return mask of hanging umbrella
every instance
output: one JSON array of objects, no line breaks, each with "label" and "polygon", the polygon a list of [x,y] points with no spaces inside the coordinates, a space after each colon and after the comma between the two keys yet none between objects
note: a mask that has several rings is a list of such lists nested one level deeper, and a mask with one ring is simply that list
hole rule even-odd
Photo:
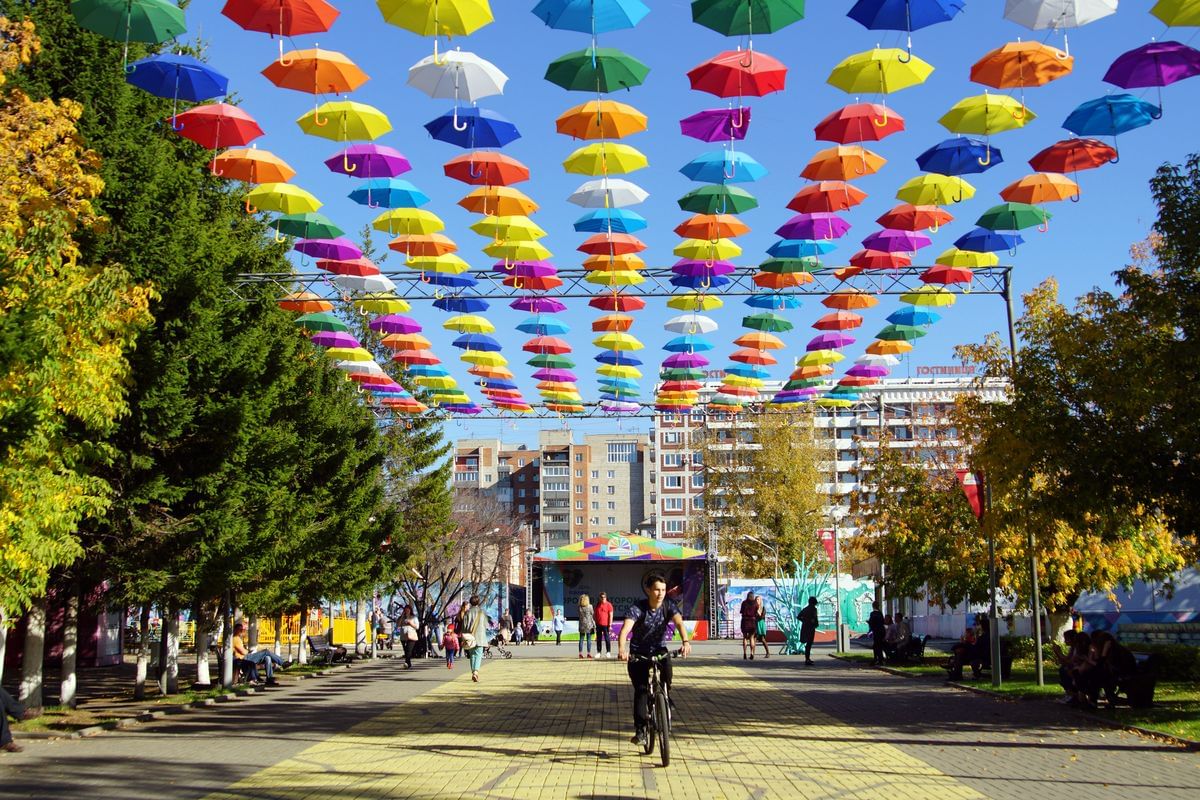
[{"label": "hanging umbrella", "polygon": [[987,53],[971,67],[970,80],[999,89],[1040,87],[1071,73],[1075,59],[1062,51],[1036,41],[1018,41],[1007,43]]},{"label": "hanging umbrella", "polygon": [[999,258],[992,252],[969,251],[953,247],[946,250],[935,259],[935,264],[952,267],[974,269],[995,266],[999,264]]},{"label": "hanging umbrella", "polygon": [[746,234],[750,230],[749,226],[739,220],[734,215],[716,214],[696,214],[678,226],[673,230],[681,238],[708,239],[731,238]]},{"label": "hanging umbrella", "polygon": [[377,316],[368,325],[370,329],[385,334],[404,334],[419,333],[422,329],[421,325],[411,318],[395,314]]},{"label": "hanging umbrella", "polygon": [[745,138],[750,123],[751,109],[739,106],[735,109],[707,109],[680,120],[681,134],[707,142],[741,140]]},{"label": "hanging umbrella", "polygon": [[865,192],[844,181],[820,181],[804,187],[796,193],[788,204],[786,208],[802,213],[834,212],[846,210],[861,203],[868,196]]},{"label": "hanging umbrella", "polygon": [[577,232],[604,232],[609,231],[623,233],[630,233],[643,230],[648,226],[647,220],[639,214],[625,209],[608,208],[589,211],[577,219],[572,225]]},{"label": "hanging umbrella", "polygon": [[397,208],[383,213],[374,219],[372,224],[372,228],[394,235],[401,233],[408,234],[430,234],[444,230],[445,226],[441,218],[432,212],[415,208]]},{"label": "hanging umbrella", "polygon": [[977,226],[991,230],[1014,231],[1036,226],[1044,231],[1051,215],[1037,206],[1016,202],[1007,202],[988,209],[979,218],[976,222]]},{"label": "hanging umbrella", "polygon": [[1025,176],[1011,183],[999,192],[1005,201],[1032,204],[1041,204],[1069,199],[1079,200],[1079,187],[1077,183],[1064,175],[1056,173],[1039,173]]},{"label": "hanging umbrella", "polygon": [[341,12],[323,0],[228,0],[220,12],[246,30],[266,33],[279,38],[279,59],[283,61],[283,38],[328,31]]},{"label": "hanging umbrella", "polygon": [[382,273],[375,264],[365,257],[349,259],[330,259],[324,258],[317,261],[316,266],[320,269],[342,275],[378,275]]},{"label": "hanging umbrella", "polygon": [[563,161],[564,170],[571,173],[596,176],[610,174],[627,174],[649,166],[646,156],[634,147],[618,143],[602,141],[583,146],[572,153]]},{"label": "hanging umbrella", "polygon": [[531,366],[547,368],[561,368],[568,369],[575,366],[575,362],[571,359],[565,356],[558,354],[545,353],[536,355],[525,362]]},{"label": "hanging umbrella", "polygon": [[693,22],[727,36],[752,36],[756,33],[773,33],[804,18],[804,0],[693,0],[691,7]]},{"label": "hanging umbrella", "polygon": [[407,180],[396,178],[371,178],[359,184],[359,186],[347,195],[350,199],[359,204],[374,208],[382,207],[392,209],[402,208],[407,209],[416,208],[426,204],[431,200],[428,196]]},{"label": "hanging umbrella", "polygon": [[288,293],[276,303],[280,308],[287,311],[305,313],[328,312],[334,308],[332,303],[309,291]]},{"label": "hanging umbrella", "polygon": [[900,200],[915,205],[948,205],[969,199],[975,195],[975,188],[960,177],[933,173],[907,180],[897,191],[895,197]]},{"label": "hanging umbrella", "polygon": [[779,310],[800,308],[802,304],[801,300],[796,296],[791,294],[770,293],[752,295],[742,302],[751,307]]},{"label": "hanging umbrella", "polygon": [[833,213],[825,212],[816,212],[796,215],[775,231],[775,234],[785,239],[823,239],[830,240],[844,236],[851,227],[850,223]]},{"label": "hanging umbrella", "polygon": [[317,259],[344,260],[363,258],[363,252],[351,242],[343,238],[333,239],[300,239],[292,246],[296,251]]},{"label": "hanging umbrella", "polygon": [[887,354],[866,354],[855,359],[854,363],[858,365],[880,366],[889,367],[897,366],[901,363],[899,358],[893,355]]},{"label": "hanging umbrella", "polygon": [[315,212],[298,212],[277,217],[271,224],[276,230],[278,234],[294,236],[300,238],[335,238],[343,235],[344,231],[325,216]]},{"label": "hanging umbrella", "polygon": [[821,303],[829,308],[844,310],[849,310],[869,308],[878,304],[878,298],[859,290],[846,290],[844,291],[834,292],[822,299]]},{"label": "hanging umbrella", "polygon": [[681,258],[710,261],[727,260],[739,256],[742,252],[742,248],[732,241],[727,239],[708,240],[694,239],[686,239],[673,248],[672,252]]},{"label": "hanging umbrella", "polygon": [[647,116],[632,106],[612,100],[593,100],[586,103],[570,108],[556,119],[556,130],[560,133],[578,139],[618,139],[647,130]]},{"label": "hanging umbrella", "polygon": [[540,0],[531,11],[550,28],[595,34],[635,27],[651,10],[640,0]]},{"label": "hanging umbrella", "polygon": [[680,172],[693,181],[708,183],[732,183],[755,182],[767,174],[767,169],[749,155],[738,151],[723,149],[705,153],[693,159],[680,168]]},{"label": "hanging umbrella", "polygon": [[471,185],[504,186],[528,180],[530,176],[529,168],[515,158],[496,152],[479,151],[462,154],[451,159],[442,166],[446,176]]},{"label": "hanging umbrella", "polygon": [[886,163],[886,159],[867,149],[857,145],[839,145],[820,151],[812,157],[801,172],[801,176],[810,180],[845,180],[876,173]]},{"label": "hanging umbrella", "polygon": [[519,190],[504,186],[483,186],[472,191],[457,203],[471,213],[507,215],[526,215],[534,213],[539,209],[539,205]]},{"label": "hanging umbrella", "polygon": [[474,53],[460,50],[449,50],[438,56],[426,56],[408,69],[407,84],[419,90],[434,99],[449,99],[454,101],[456,106],[461,102],[473,103],[485,97],[502,94],[509,77],[494,64]]},{"label": "hanging umbrella", "polygon": [[1029,160],[1029,164],[1037,171],[1064,173],[1096,168],[1111,163],[1116,163],[1119,157],[1115,148],[1099,140],[1086,138],[1074,138],[1057,142],[1039,152]]},{"label": "hanging umbrella", "polygon": [[641,366],[643,362],[636,357],[624,352],[617,352],[603,352],[593,357],[595,361],[605,364],[614,365]]},{"label": "hanging umbrella", "polygon": [[473,108],[460,108],[456,106],[452,111],[444,113],[424,125],[432,138],[466,149],[482,147],[503,147],[521,136],[515,125],[500,115],[487,109]]},{"label": "hanging umbrella", "polygon": [[953,244],[961,250],[990,253],[1004,251],[1015,252],[1017,246],[1025,240],[1018,234],[1001,233],[982,228],[976,228],[957,239]]},{"label": "hanging umbrella", "polygon": [[627,333],[617,332],[610,332],[597,337],[593,341],[594,345],[603,349],[617,351],[627,351],[644,349],[644,345],[635,337]]},{"label": "hanging umbrella", "polygon": [[85,29],[119,42],[124,41],[123,66],[127,63],[129,42],[162,43],[187,31],[183,10],[167,0],[72,0],[71,11],[79,25]]},{"label": "hanging umbrella", "polygon": [[1193,26],[1200,26],[1200,5],[1193,0],[1158,0],[1149,12],[1170,27]]},{"label": "hanging umbrella", "polygon": [[485,318],[474,314],[463,314],[451,318],[442,323],[442,327],[462,333],[491,333],[496,330],[495,325]]},{"label": "hanging umbrella", "polygon": [[625,378],[638,378],[642,377],[642,372],[635,367],[623,365],[603,365],[596,368],[597,374],[610,377]]},{"label": "hanging umbrella", "polygon": [[391,123],[385,114],[372,106],[348,100],[338,100],[325,103],[301,116],[297,122],[302,131],[307,134],[342,142],[354,140],[374,140],[392,130]]},{"label": "hanging umbrella", "polygon": [[[911,257],[900,251],[885,251],[870,249],[864,249],[857,252],[849,259],[849,263],[854,267],[861,270],[883,270],[903,268],[911,265]],[[907,227],[899,230],[909,230]]]},{"label": "hanging umbrella", "polygon": [[766,251],[769,255],[781,258],[802,259],[808,257],[815,257],[829,253],[836,249],[836,245],[828,241],[820,241],[805,239],[798,240],[781,240],[772,244]]},{"label": "hanging umbrella", "polygon": [[662,363],[665,369],[695,369],[709,365],[710,362],[708,358],[697,353],[683,353],[675,353],[665,358]]},{"label": "hanging umbrella", "polygon": [[926,270],[919,276],[921,281],[928,284],[939,284],[943,285],[954,284],[970,284],[973,280],[973,273],[971,269],[941,265],[937,265]]},{"label": "hanging umbrella", "polygon": [[940,227],[953,221],[953,216],[935,205],[925,205],[901,204],[880,216],[876,221],[885,228],[915,231],[928,229],[932,232],[936,232]]},{"label": "hanging umbrella", "polygon": [[683,334],[710,334],[718,329],[717,323],[709,317],[694,313],[690,313],[673,317],[667,320],[663,327],[666,331]]},{"label": "hanging umbrella", "polygon": [[886,252],[899,252],[912,253],[917,250],[928,246],[932,243],[928,236],[916,231],[886,229],[871,234],[862,240],[863,246],[868,249]]},{"label": "hanging umbrella", "polygon": [[784,343],[779,338],[769,333],[757,331],[750,333],[744,334],[734,340],[734,344],[740,347],[747,347],[760,350],[775,349],[783,349]]},{"label": "hanging umbrella", "polygon": [[1003,158],[999,149],[991,146],[988,142],[962,136],[958,136],[941,142],[926,150],[915,159],[921,171],[953,176],[983,172],[1003,162]]},{"label": "hanging umbrella", "polygon": [[444,311],[458,313],[475,313],[485,311],[489,308],[488,302],[480,298],[456,296],[449,296],[436,299],[433,304],[437,308]]},{"label": "hanging umbrella", "polygon": [[806,346],[806,351],[829,350],[833,350],[838,349],[852,345],[857,340],[853,337],[845,334],[837,333],[826,333],[813,337]]},{"label": "hanging umbrella", "polygon": [[262,74],[275,86],[311,94],[344,94],[355,90],[368,80],[368,75],[346,56],[338,51],[315,49],[289,51],[262,70]]},{"label": "hanging umbrella", "polygon": [[498,215],[487,217],[471,226],[471,230],[482,235],[488,236],[497,241],[503,240],[516,241],[535,241],[548,235],[547,232],[527,217],[521,216],[502,216]]},{"label": "hanging umbrella", "polygon": [[1164,41],[1147,44],[1124,53],[1113,62],[1104,76],[1105,81],[1126,89],[1133,88],[1158,87],[1160,114],[1162,105],[1161,87],[1200,74],[1200,51],[1175,41]]},{"label": "hanging umbrella", "polygon": [[847,311],[838,310],[822,316],[811,326],[819,330],[836,331],[858,328],[863,322],[863,316]]},{"label": "hanging umbrella", "polygon": [[899,49],[877,47],[871,50],[851,55],[839,63],[831,72],[827,79],[827,83],[849,94],[887,94],[924,83],[935,68],[918,57]]},{"label": "hanging umbrella", "polygon": [[501,261],[493,265],[492,272],[516,276],[542,278],[557,275],[557,269],[547,262],[535,261],[527,261],[507,262]]},{"label": "hanging umbrella", "polygon": [[1014,98],[1006,95],[995,95],[986,93],[965,98],[957,103],[937,121],[950,132],[961,133],[972,133],[987,136],[997,133],[1023,127],[1036,118],[1035,114]]},{"label": "hanging umbrella", "polygon": [[355,304],[362,314],[395,314],[412,311],[408,302],[390,293],[375,293],[364,295],[356,300]]},{"label": "hanging umbrella", "polygon": [[592,322],[592,330],[595,332],[626,332],[631,328],[636,318],[625,314],[614,313],[604,315]]},{"label": "hanging umbrella", "polygon": [[911,32],[935,24],[951,21],[964,8],[964,0],[858,0],[846,15],[871,30],[902,31],[908,33],[907,48],[910,59],[912,48]]},{"label": "hanging umbrella", "polygon": [[1115,13],[1118,5],[1118,0],[1006,0],[1004,14],[1004,18],[1033,30],[1042,30],[1047,29],[1064,31],[1064,50],[1067,46],[1065,29],[1081,26]]},{"label": "hanging umbrella", "polygon": [[601,179],[583,183],[567,198],[569,202],[587,208],[619,208],[640,203],[646,200],[649,194],[639,186],[623,179]]},{"label": "hanging umbrella", "polygon": [[682,259],[671,266],[671,270],[674,274],[696,277],[708,277],[731,274],[737,270],[736,266],[727,261],[703,261]]},{"label": "hanging umbrella", "polygon": [[513,241],[511,242],[495,242],[483,248],[484,253],[495,258],[502,258],[517,261],[545,261],[552,257],[552,253],[544,246],[537,242],[527,242]]},{"label": "hanging umbrella", "polygon": [[787,69],[785,65],[766,54],[754,51],[733,50],[723,52],[687,72],[692,89],[709,93],[721,97],[761,97],[773,92],[782,91],[785,87]]},{"label": "hanging umbrella", "polygon": [[676,202],[683,211],[706,214],[742,214],[757,207],[758,203],[754,196],[740,187],[728,185],[715,185],[702,187],[688,192]]},{"label": "hanging umbrella", "polygon": [[610,233],[604,233],[591,236],[578,246],[576,250],[593,255],[626,255],[641,252],[647,249],[646,244],[636,237],[629,234]]},{"label": "hanging umbrella", "polygon": [[544,76],[546,80],[570,91],[584,91],[604,93],[641,86],[649,72],[649,67],[634,57],[615,48],[604,48],[590,47],[584,50],[569,53],[550,62]]},{"label": "hanging umbrella", "polygon": [[742,363],[754,365],[768,366],[777,364],[778,360],[768,352],[756,348],[748,347],[742,347],[735,351],[729,356],[730,360]]},{"label": "hanging umbrella", "polygon": [[357,144],[346,147],[323,162],[331,171],[348,175],[358,178],[392,178],[411,170],[411,164],[405,156],[393,148],[376,144]]},{"label": "hanging umbrella", "polygon": [[915,306],[898,310],[889,315],[886,319],[889,323],[906,326],[925,326],[934,324],[941,319],[941,315],[921,307]]},{"label": "hanging umbrella", "polygon": [[198,106],[176,115],[171,120],[177,133],[209,150],[215,150],[245,145],[264,134],[262,129],[252,117],[240,108],[226,103],[218,103]]},{"label": "hanging umbrella", "polygon": [[931,306],[940,307],[947,307],[953,305],[956,301],[956,294],[943,287],[923,286],[900,295],[901,302],[923,307]]},{"label": "hanging umbrella", "polygon": [[501,344],[493,338],[480,333],[468,333],[455,338],[452,342],[452,346],[460,349],[485,352],[499,352],[502,348]]},{"label": "hanging umbrella", "polygon": [[702,336],[689,334],[673,338],[664,345],[663,349],[669,352],[684,353],[693,353],[710,351],[715,347],[710,341]]},{"label": "hanging umbrella", "polygon": [[724,305],[723,301],[719,298],[707,295],[694,293],[688,293],[680,295],[676,295],[667,300],[667,307],[687,311],[708,311],[720,308]]},{"label": "hanging umbrella", "polygon": [[908,342],[927,335],[927,331],[918,326],[889,324],[882,329],[876,334],[875,339],[882,341],[904,341]]},{"label": "hanging umbrella", "polygon": [[845,359],[845,355],[835,350],[829,349],[815,350],[806,352],[804,356],[799,357],[795,362],[798,367],[830,365],[841,361]]},{"label": "hanging umbrella", "polygon": [[338,288],[348,292],[365,292],[369,293],[388,292],[395,292],[396,286],[392,280],[381,275],[370,276],[336,275],[331,280]]},{"label": "hanging umbrella", "polygon": [[1084,102],[1074,109],[1062,124],[1064,128],[1080,136],[1117,136],[1147,125],[1161,117],[1161,109],[1151,103],[1126,93],[1102,97]]},{"label": "hanging umbrella", "polygon": [[558,355],[571,352],[572,348],[564,341],[556,337],[544,336],[539,336],[530,340],[523,345],[522,349],[528,352],[543,354],[553,354]]},{"label": "hanging umbrella", "polygon": [[217,176],[250,183],[265,183],[286,182],[296,175],[295,170],[282,159],[268,151],[248,148],[238,148],[229,150],[213,158],[212,171]]},{"label": "hanging umbrella", "polygon": [[754,330],[772,332],[784,332],[793,329],[794,324],[780,315],[772,312],[762,312],[742,317],[742,326]]},{"label": "hanging umbrella", "polygon": [[874,103],[855,103],[841,108],[824,117],[814,128],[816,139],[843,144],[880,140],[905,129],[905,120],[885,105]]},{"label": "hanging umbrella", "polygon": [[346,333],[349,329],[347,324],[329,312],[318,312],[301,315],[294,320],[295,325],[310,332],[320,331]]},{"label": "hanging umbrella", "polygon": [[466,36],[493,21],[489,0],[377,0],[377,4],[386,22],[422,36]]},{"label": "hanging umbrella", "polygon": [[173,111],[179,100],[198,102],[223,96],[228,92],[228,78],[197,59],[186,55],[160,54],[131,63],[126,69],[126,81],[156,96],[173,99]]},{"label": "hanging umbrella", "polygon": [[314,212],[323,205],[313,195],[299,187],[288,183],[263,183],[247,193],[244,198],[247,204],[264,211],[270,211],[286,214],[295,214],[307,212]]},{"label": "hanging umbrella", "polygon": [[324,347],[359,347],[358,339],[347,333],[339,331],[318,331],[310,335],[310,340],[314,345]]}]

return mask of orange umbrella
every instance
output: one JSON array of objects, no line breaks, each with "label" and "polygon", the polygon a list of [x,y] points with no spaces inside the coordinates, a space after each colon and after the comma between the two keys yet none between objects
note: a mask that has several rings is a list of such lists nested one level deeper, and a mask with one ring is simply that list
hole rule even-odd
[{"label": "orange umbrella", "polygon": [[528,167],[514,158],[497,152],[479,151],[464,154],[451,159],[443,165],[444,175],[471,185],[502,186],[529,180],[530,172]]},{"label": "orange umbrella", "polygon": [[735,339],[733,343],[741,347],[747,347],[761,350],[772,349],[782,349],[784,345],[783,341],[772,334],[760,331],[750,332]]},{"label": "orange umbrella", "polygon": [[592,330],[596,332],[602,331],[609,332],[624,332],[629,330],[635,321],[633,317],[622,314],[610,314],[604,315],[592,322]]},{"label": "orange umbrella", "polygon": [[970,80],[999,89],[1038,87],[1067,75],[1072,71],[1074,58],[1062,51],[1036,41],[1020,41],[1008,43],[987,53],[973,65],[970,71]]},{"label": "orange umbrella", "polygon": [[742,347],[735,351],[730,355],[730,359],[744,363],[756,365],[773,365],[778,363],[777,359],[765,351],[753,348]]},{"label": "orange umbrella", "polygon": [[397,251],[406,253],[409,257],[434,257],[458,251],[457,245],[450,239],[444,235],[435,233],[427,235],[401,235],[389,242],[389,248]]},{"label": "orange umbrella", "polygon": [[342,275],[366,276],[371,275],[380,275],[380,269],[366,257],[350,260],[340,260],[324,259],[316,261],[316,266],[320,269]]},{"label": "orange umbrella", "polygon": [[610,272],[614,271],[641,270],[646,267],[646,262],[635,254],[626,254],[606,255],[592,255],[582,261],[584,269],[590,271],[603,271]]},{"label": "orange umbrella", "polygon": [[868,196],[865,192],[844,181],[821,181],[801,188],[787,205],[788,208],[799,213],[837,212],[846,210],[861,203]]},{"label": "orange umbrella", "polygon": [[682,238],[697,239],[713,241],[723,238],[731,238],[743,235],[750,231],[750,227],[733,215],[725,214],[697,214],[674,228],[675,233]]},{"label": "orange umbrella", "polygon": [[558,132],[579,139],[618,139],[646,130],[648,118],[634,107],[613,100],[593,100],[570,109],[556,119],[556,128]]},{"label": "orange umbrella", "polygon": [[472,213],[501,216],[527,216],[539,210],[538,204],[519,190],[504,186],[485,186],[474,190],[459,201],[458,205]]},{"label": "orange umbrella", "polygon": [[885,228],[912,231],[929,230],[934,233],[943,225],[953,221],[954,217],[948,212],[935,205],[915,205],[906,203],[898,205],[875,220]]},{"label": "orange umbrella", "polygon": [[640,252],[647,249],[646,244],[633,235],[621,233],[603,233],[593,235],[584,241],[576,250],[594,255],[625,255]]},{"label": "orange umbrella", "polygon": [[518,290],[541,291],[546,291],[559,287],[563,285],[563,280],[555,276],[534,277],[520,276],[511,276],[504,279],[503,283]]},{"label": "orange umbrella", "polygon": [[757,388],[734,386],[723,385],[717,390],[722,394],[741,397],[749,397],[753,398],[758,396],[759,392]]},{"label": "orange umbrella", "polygon": [[369,79],[368,75],[344,54],[335,51],[314,49],[292,51],[262,70],[262,74],[276,86],[312,94],[343,94],[355,90]]},{"label": "orange umbrella", "polygon": [[844,267],[835,269],[833,273],[836,279],[840,281],[844,281],[850,278],[860,274],[865,270],[861,267]]},{"label": "orange umbrella", "polygon": [[559,413],[579,413],[584,411],[584,407],[579,404],[548,402],[543,405],[547,409]]},{"label": "orange umbrella", "polygon": [[308,291],[289,293],[279,300],[278,304],[283,310],[304,313],[327,312],[333,310],[333,304]]},{"label": "orange umbrella", "polygon": [[410,350],[426,350],[430,349],[431,345],[428,339],[421,334],[413,333],[408,334],[390,334],[386,336],[381,340],[382,344],[392,349],[401,351]]},{"label": "orange umbrella", "polygon": [[879,303],[877,298],[859,290],[849,290],[833,293],[822,299],[821,303],[829,308],[847,310],[871,308]]},{"label": "orange umbrella", "polygon": [[239,148],[229,150],[215,157],[212,163],[212,170],[217,176],[255,184],[264,183],[287,182],[297,173],[283,160],[269,151],[250,148]]},{"label": "orange umbrella", "polygon": [[426,349],[412,349],[410,350],[402,350],[393,354],[393,361],[404,364],[434,365],[441,363],[439,359]]},{"label": "orange umbrella", "polygon": [[839,310],[822,316],[811,327],[821,330],[844,330],[856,328],[862,325],[863,317],[848,311]]},{"label": "orange umbrella", "polygon": [[999,194],[1005,201],[1038,205],[1068,199],[1078,201],[1080,194],[1079,186],[1075,181],[1060,173],[1034,173],[1023,177],[1005,187]]},{"label": "orange umbrella", "polygon": [[777,289],[790,288],[810,283],[815,280],[811,274],[805,272],[785,273],[759,272],[754,275],[752,279],[755,284],[762,288]]},{"label": "orange umbrella", "polygon": [[820,151],[810,160],[801,173],[801,177],[811,180],[847,180],[875,173],[887,162],[885,158],[859,145],[840,145]]},{"label": "orange umbrella", "polygon": [[869,386],[880,382],[880,378],[876,377],[856,376],[847,376],[837,381],[838,385],[847,386]]},{"label": "orange umbrella", "polygon": [[477,365],[467,369],[468,373],[484,378],[488,378],[506,380],[510,380],[514,378],[513,373],[508,369],[504,367],[481,365]]},{"label": "orange umbrella", "polygon": [[833,374],[835,370],[833,366],[829,364],[815,364],[798,367],[788,376],[792,380],[804,380],[818,378]]},{"label": "orange umbrella", "polygon": [[909,342],[896,340],[876,340],[866,347],[866,352],[873,355],[897,355],[909,352],[913,349],[913,345]]}]

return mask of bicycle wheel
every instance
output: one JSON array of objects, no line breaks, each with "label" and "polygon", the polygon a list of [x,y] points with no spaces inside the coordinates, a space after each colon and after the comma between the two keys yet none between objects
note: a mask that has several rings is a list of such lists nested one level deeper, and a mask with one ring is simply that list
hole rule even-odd
[{"label": "bicycle wheel", "polygon": [[655,701],[652,695],[648,700],[648,716],[646,732],[646,740],[643,746],[645,755],[651,755],[654,749],[657,730],[656,709]]},{"label": "bicycle wheel", "polygon": [[670,758],[670,722],[669,707],[667,695],[664,691],[656,696],[657,733],[659,741],[661,762],[663,767],[669,766]]}]

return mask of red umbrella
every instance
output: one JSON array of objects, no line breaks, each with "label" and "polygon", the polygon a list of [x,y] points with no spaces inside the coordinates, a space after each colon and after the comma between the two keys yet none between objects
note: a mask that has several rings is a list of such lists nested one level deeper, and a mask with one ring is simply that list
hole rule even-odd
[{"label": "red umbrella", "polygon": [[820,121],[814,128],[816,139],[843,144],[871,141],[877,141],[905,129],[904,119],[886,106],[874,103],[854,103],[833,112]]},{"label": "red umbrella", "polygon": [[397,362],[406,364],[433,365],[441,363],[439,359],[427,350],[402,350],[397,352],[393,356],[393,360]]},{"label": "red umbrella", "polygon": [[768,352],[751,348],[740,348],[730,355],[730,359],[744,363],[756,365],[773,365],[779,362]]},{"label": "red umbrella", "polygon": [[680,392],[699,391],[703,384],[699,381],[665,381],[659,388],[659,392]]},{"label": "red umbrella", "polygon": [[893,269],[911,266],[911,258],[903,253],[897,253],[868,249],[863,249],[851,256],[849,262],[852,266],[862,269]]},{"label": "red umbrella", "polygon": [[919,276],[921,281],[928,284],[939,284],[944,285],[960,283],[969,285],[973,279],[973,273],[971,269],[959,267],[953,267],[942,265],[937,265],[925,271]]},{"label": "red umbrella", "polygon": [[317,260],[316,266],[320,269],[337,274],[358,276],[379,275],[380,271],[378,267],[366,257],[350,260],[339,260],[325,259]]},{"label": "red umbrella", "polygon": [[585,240],[576,250],[593,255],[619,255],[630,254],[643,251],[648,248],[640,239],[629,234],[615,233],[604,233],[594,235]]},{"label": "red umbrella", "polygon": [[1041,151],[1029,160],[1029,164],[1037,171],[1064,173],[1095,168],[1117,161],[1117,151],[1112,147],[1097,139],[1074,138],[1060,141]]},{"label": "red umbrella", "polygon": [[589,302],[589,306],[611,312],[630,312],[642,310],[646,306],[646,302],[638,297],[621,294],[609,294],[593,297]]},{"label": "red umbrella", "polygon": [[724,51],[687,72],[692,89],[710,93],[722,98],[754,96],[760,97],[770,93],[784,90],[787,67],[777,60],[765,54],[749,50],[743,51]]},{"label": "red umbrella", "polygon": [[811,327],[821,330],[832,331],[853,329],[862,325],[863,317],[852,312],[839,310],[825,315],[818,319]]},{"label": "red umbrella", "polygon": [[283,36],[294,36],[328,31],[341,12],[324,0],[228,0],[221,13],[246,30],[266,33],[279,38],[280,61],[282,62]]},{"label": "red umbrella", "polygon": [[880,378],[876,377],[858,376],[847,376],[842,378],[838,381],[838,385],[854,387],[869,386],[876,384],[880,382]]},{"label": "red umbrella", "polygon": [[954,217],[949,213],[935,205],[922,205],[900,204],[879,217],[876,221],[885,228],[913,231],[917,231],[927,229],[934,233],[943,225],[953,221]]},{"label": "red umbrella", "polygon": [[530,169],[515,158],[488,150],[463,154],[450,160],[444,164],[443,169],[446,176],[471,185],[506,186],[528,180],[530,176]]},{"label": "red umbrella", "polygon": [[563,280],[555,276],[527,276],[513,275],[504,279],[503,284],[518,290],[544,291],[556,288],[563,285]]},{"label": "red umbrella", "polygon": [[241,109],[226,103],[218,103],[198,106],[175,116],[175,130],[182,136],[209,150],[215,150],[245,145],[264,134],[263,130],[251,116]]},{"label": "red umbrella", "polygon": [[571,346],[563,340],[559,338],[550,336],[540,336],[531,339],[523,345],[522,350],[533,353],[546,354],[562,354],[572,352]]},{"label": "red umbrella", "polygon": [[862,190],[844,181],[826,180],[807,185],[795,194],[786,207],[800,213],[837,212],[846,210],[861,203],[868,195]]}]

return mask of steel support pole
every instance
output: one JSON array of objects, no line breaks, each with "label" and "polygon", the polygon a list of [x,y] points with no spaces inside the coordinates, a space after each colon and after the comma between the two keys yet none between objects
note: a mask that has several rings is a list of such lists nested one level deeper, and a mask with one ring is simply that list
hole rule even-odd
[{"label": "steel support pole", "polygon": [[1001,653],[997,597],[997,568],[995,554],[994,529],[991,511],[991,492],[990,483],[983,482],[984,492],[985,510],[983,522],[986,528],[989,559],[989,590],[990,595],[989,630],[990,656],[993,687],[1000,687],[1002,683],[1001,666]]}]

